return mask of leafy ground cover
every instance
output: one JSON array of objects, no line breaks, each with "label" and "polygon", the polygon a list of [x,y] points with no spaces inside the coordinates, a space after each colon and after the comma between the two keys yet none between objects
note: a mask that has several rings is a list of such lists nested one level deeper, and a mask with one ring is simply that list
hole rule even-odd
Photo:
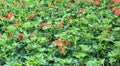
[{"label": "leafy ground cover", "polygon": [[0,66],[67,66],[119,66],[120,64],[120,0],[0,0]]}]

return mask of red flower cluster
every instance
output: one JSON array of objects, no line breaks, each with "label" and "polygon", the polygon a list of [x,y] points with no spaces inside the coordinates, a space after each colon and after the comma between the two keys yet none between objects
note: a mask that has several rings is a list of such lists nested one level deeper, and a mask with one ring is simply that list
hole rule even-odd
[{"label": "red flower cluster", "polygon": [[7,13],[6,16],[9,21],[13,16],[13,13],[11,12],[9,13]]},{"label": "red flower cluster", "polygon": [[89,3],[92,3],[94,1],[92,0],[88,0]]},{"label": "red flower cluster", "polygon": [[39,25],[43,27],[48,26],[52,26],[52,24],[42,23]]},{"label": "red flower cluster", "polygon": [[54,6],[52,2],[51,4],[50,2],[49,7],[53,7]]},{"label": "red flower cluster", "polygon": [[94,3],[95,7],[96,6],[100,5],[100,0],[96,0]]},{"label": "red flower cluster", "polygon": [[85,8],[81,8],[78,13],[77,15],[79,18],[80,14],[82,14],[85,10]]},{"label": "red flower cluster", "polygon": [[120,2],[120,0],[110,0],[115,3],[117,2]]},{"label": "red flower cluster", "polygon": [[113,12],[114,12],[116,16],[119,16],[120,14],[120,9],[111,5],[108,5],[108,8],[111,8]]},{"label": "red flower cluster", "polygon": [[48,25],[46,23],[42,23],[41,22],[40,26],[44,27]]},{"label": "red flower cluster", "polygon": [[24,35],[25,34],[22,33],[18,34],[18,37],[22,39],[23,41],[24,39]]},{"label": "red flower cluster", "polygon": [[17,26],[20,26],[21,23],[17,21],[16,20],[13,24]]},{"label": "red flower cluster", "polygon": [[34,16],[30,15],[27,17],[30,19],[34,19]]},{"label": "red flower cluster", "polygon": [[57,24],[58,26],[59,27],[63,27],[63,23],[61,21]]},{"label": "red flower cluster", "polygon": [[68,40],[65,41],[65,42],[61,39],[63,38],[59,38],[58,40],[54,40],[54,43],[57,44],[58,48],[60,49],[63,54],[65,50],[64,45],[65,44],[67,45],[65,46],[69,46],[70,45],[70,41]]},{"label": "red flower cluster", "polygon": [[25,7],[23,0],[22,2],[21,0],[20,5],[21,7]]}]

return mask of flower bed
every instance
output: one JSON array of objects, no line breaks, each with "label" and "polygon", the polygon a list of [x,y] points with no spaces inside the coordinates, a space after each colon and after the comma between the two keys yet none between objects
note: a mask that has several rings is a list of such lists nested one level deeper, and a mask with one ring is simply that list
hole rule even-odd
[{"label": "flower bed", "polygon": [[2,65],[9,66],[43,66],[41,65],[50,66],[48,65],[57,66],[89,66],[119,66],[120,64],[120,0],[18,0],[1,0],[0,7],[0,66],[4,66]]}]

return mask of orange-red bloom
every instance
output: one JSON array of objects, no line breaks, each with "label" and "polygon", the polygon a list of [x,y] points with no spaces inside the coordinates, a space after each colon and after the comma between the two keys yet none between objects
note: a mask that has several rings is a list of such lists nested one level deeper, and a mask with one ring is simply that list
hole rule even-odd
[{"label": "orange-red bloom", "polygon": [[80,14],[84,12],[85,10],[85,8],[81,8],[78,13]]},{"label": "orange-red bloom", "polygon": [[96,6],[100,5],[100,0],[96,0],[94,3],[95,7]]},{"label": "orange-red bloom", "polygon": [[24,7],[25,6],[23,1],[21,1],[20,4],[20,6]]},{"label": "orange-red bloom", "polygon": [[120,15],[120,9],[115,9],[115,15],[118,16]]},{"label": "orange-red bloom", "polygon": [[58,27],[63,27],[63,23],[61,22],[59,22],[58,25]]},{"label": "orange-red bloom", "polygon": [[67,45],[65,46],[69,46],[70,45],[70,41],[68,40],[65,41],[65,42],[61,39],[63,38],[59,38],[58,40],[54,40],[54,42],[58,47],[61,51],[63,54],[65,50],[64,45],[65,44]]},{"label": "orange-red bloom", "polygon": [[89,3],[92,3],[94,1],[92,0],[88,0]]},{"label": "orange-red bloom", "polygon": [[40,26],[44,27],[48,25],[46,23],[42,23],[41,22]]},{"label": "orange-red bloom", "polygon": [[117,2],[120,2],[120,0],[110,0],[115,3]]},{"label": "orange-red bloom", "polygon": [[120,14],[120,9],[116,8],[118,7],[113,7],[112,10],[115,14],[117,16],[119,16]]},{"label": "orange-red bloom", "polygon": [[62,39],[62,38],[57,39],[59,40],[54,40],[54,43],[58,45],[59,47],[59,45],[62,46],[64,45],[64,43]]},{"label": "orange-red bloom", "polygon": [[58,48],[62,51],[60,52],[64,53],[65,49],[63,46],[58,46]]},{"label": "orange-red bloom", "polygon": [[65,48],[62,47],[61,50],[62,54],[63,52],[64,54]]},{"label": "orange-red bloom", "polygon": [[69,46],[70,45],[70,41],[68,40],[65,41],[66,46]]},{"label": "orange-red bloom", "polygon": [[34,19],[34,16],[30,15],[27,17],[30,19]]},{"label": "orange-red bloom", "polygon": [[52,2],[51,4],[50,2],[49,7],[53,7],[54,6]]},{"label": "orange-red bloom", "polygon": [[9,20],[13,17],[13,13],[11,12],[6,14],[8,20]]},{"label": "orange-red bloom", "polygon": [[25,34],[22,33],[18,34],[18,37],[22,39],[23,41],[24,39],[24,35]]}]

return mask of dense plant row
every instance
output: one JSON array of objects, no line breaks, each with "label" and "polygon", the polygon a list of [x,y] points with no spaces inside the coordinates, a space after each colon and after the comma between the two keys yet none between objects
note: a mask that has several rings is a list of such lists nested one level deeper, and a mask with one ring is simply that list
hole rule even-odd
[{"label": "dense plant row", "polygon": [[43,65],[62,66],[66,65],[71,66],[119,66],[120,64],[120,0],[6,0],[1,3],[0,4],[0,66],[2,65],[9,66],[39,66]]}]

